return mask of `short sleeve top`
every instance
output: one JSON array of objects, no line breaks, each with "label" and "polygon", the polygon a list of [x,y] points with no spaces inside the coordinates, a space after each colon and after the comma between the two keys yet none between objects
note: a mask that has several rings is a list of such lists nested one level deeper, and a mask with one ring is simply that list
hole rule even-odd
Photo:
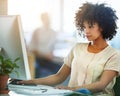
[{"label": "short sleeve top", "polygon": [[[69,83],[70,88],[71,87],[84,85],[82,84],[90,84],[99,80],[101,76],[103,71],[106,70],[113,70],[118,72],[119,74],[120,70],[120,51],[119,51],[116,49],[110,46],[108,46],[104,49],[98,53],[94,53],[88,52],[88,44],[90,43],[77,43],[72,49],[68,55],[64,60],[64,64],[65,64],[71,68],[71,75]],[[112,89],[115,83],[115,78],[114,78],[107,87],[108,89]]]}]

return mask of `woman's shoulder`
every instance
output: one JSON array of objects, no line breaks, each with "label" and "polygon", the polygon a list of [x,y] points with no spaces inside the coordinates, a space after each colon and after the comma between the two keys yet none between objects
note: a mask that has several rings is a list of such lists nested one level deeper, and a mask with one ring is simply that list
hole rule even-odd
[{"label": "woman's shoulder", "polygon": [[86,47],[87,47],[89,43],[77,42],[79,43],[75,43],[73,47],[73,50],[80,49],[86,49]]},{"label": "woman's shoulder", "polygon": [[117,49],[111,46],[109,46],[108,51],[107,49],[108,53],[120,55],[120,50]]}]

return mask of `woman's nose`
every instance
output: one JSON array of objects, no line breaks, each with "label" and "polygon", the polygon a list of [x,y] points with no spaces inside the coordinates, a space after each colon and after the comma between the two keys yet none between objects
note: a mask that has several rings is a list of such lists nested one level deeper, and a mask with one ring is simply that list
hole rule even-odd
[{"label": "woman's nose", "polygon": [[87,34],[89,33],[89,28],[87,28],[84,30],[86,35]]}]

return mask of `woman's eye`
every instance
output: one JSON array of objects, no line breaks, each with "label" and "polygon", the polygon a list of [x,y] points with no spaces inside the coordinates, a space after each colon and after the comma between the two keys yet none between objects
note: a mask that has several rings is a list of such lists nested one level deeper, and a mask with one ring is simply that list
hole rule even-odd
[{"label": "woman's eye", "polygon": [[91,28],[94,26],[90,25],[87,27]]}]

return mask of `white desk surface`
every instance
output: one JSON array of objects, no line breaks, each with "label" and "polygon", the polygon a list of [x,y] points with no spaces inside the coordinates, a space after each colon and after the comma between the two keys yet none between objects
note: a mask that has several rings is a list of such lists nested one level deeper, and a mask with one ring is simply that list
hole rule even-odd
[{"label": "white desk surface", "polygon": [[[12,91],[11,91],[7,94],[0,94],[0,96],[48,96],[48,95],[30,95],[19,94]],[[54,95],[55,96],[64,96],[62,95]],[[50,96],[54,96],[53,95],[49,95]]]},{"label": "white desk surface", "polygon": [[[10,91],[9,94],[0,94],[0,96],[66,96],[64,95],[28,95],[18,94],[12,91]],[[92,95],[85,95],[84,93],[84,95],[80,93],[77,93],[73,95],[72,93],[73,96],[79,96],[77,95],[82,96],[94,96]],[[69,95],[68,94],[68,96],[69,96]]]}]

